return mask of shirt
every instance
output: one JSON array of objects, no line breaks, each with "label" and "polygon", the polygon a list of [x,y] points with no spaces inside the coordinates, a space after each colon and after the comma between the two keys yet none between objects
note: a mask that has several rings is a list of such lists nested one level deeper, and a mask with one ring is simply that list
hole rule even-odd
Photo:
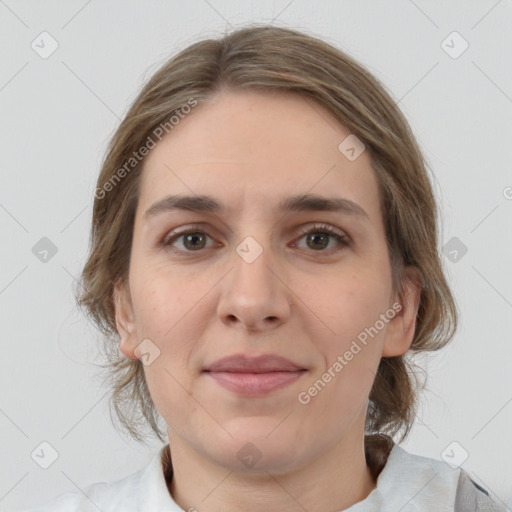
[{"label": "shirt", "polygon": [[[365,499],[351,506],[342,512],[436,512],[504,512],[507,508],[493,501],[486,490],[479,486],[460,468],[455,469],[442,461],[409,453],[398,445],[391,442],[390,447],[380,461],[376,486]],[[95,483],[84,488],[84,493],[68,492],[42,506],[25,511],[27,512],[119,512],[184,512],[173,499],[167,487],[166,476],[172,475],[172,468],[169,464],[170,459],[168,443],[156,453],[146,467],[122,479],[112,482]],[[378,464],[379,456],[371,461]]]}]

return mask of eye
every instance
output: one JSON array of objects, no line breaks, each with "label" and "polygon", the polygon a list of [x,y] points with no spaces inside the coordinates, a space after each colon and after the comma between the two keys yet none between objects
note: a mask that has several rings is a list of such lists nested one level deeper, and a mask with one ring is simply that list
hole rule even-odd
[{"label": "eye", "polygon": [[337,244],[334,248],[329,249],[340,250],[343,248],[350,246],[350,240],[346,235],[331,226],[323,224],[318,224],[301,231],[301,239],[306,237],[306,244],[308,244],[308,248],[313,247],[313,250],[317,252],[330,252],[330,250],[326,251],[324,249],[328,246],[330,241],[329,238],[335,240]]},{"label": "eye", "polygon": [[[171,248],[179,252],[195,252],[209,247],[205,247],[206,239],[212,238],[204,232],[204,229],[201,225],[188,227],[190,228],[185,231],[177,232],[172,232],[167,236],[166,236],[162,242],[162,246]],[[182,239],[182,247],[177,249],[173,246],[178,239]]]}]

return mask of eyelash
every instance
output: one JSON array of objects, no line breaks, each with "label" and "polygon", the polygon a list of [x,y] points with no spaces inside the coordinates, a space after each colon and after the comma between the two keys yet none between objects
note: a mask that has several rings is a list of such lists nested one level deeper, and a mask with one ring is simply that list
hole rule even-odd
[{"label": "eyelash", "polygon": [[[299,239],[301,239],[305,236],[311,234],[327,234],[334,238],[338,244],[336,248],[317,250],[319,251],[311,250],[311,252],[326,253],[330,254],[333,250],[338,251],[351,246],[351,242],[348,236],[341,233],[331,226],[324,224],[316,224],[299,231]],[[175,252],[179,252],[188,254],[199,253],[207,249],[199,249],[195,251],[176,249],[171,246],[175,241],[184,236],[191,234],[205,234],[211,238],[204,230],[204,227],[200,225],[192,225],[185,231],[169,233],[162,241],[160,245]]]}]

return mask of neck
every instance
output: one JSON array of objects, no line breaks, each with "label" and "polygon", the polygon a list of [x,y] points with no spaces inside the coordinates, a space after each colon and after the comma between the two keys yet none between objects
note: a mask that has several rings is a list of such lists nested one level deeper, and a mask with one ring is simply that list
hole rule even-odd
[{"label": "neck", "polygon": [[[289,512],[343,510],[366,498],[376,485],[379,468],[368,466],[365,454],[365,440],[363,435],[356,439],[351,435],[311,463],[285,472],[273,472],[269,469],[256,473],[241,473],[220,465],[202,456],[189,445],[169,433],[170,444],[172,448],[172,467],[170,473],[172,478],[168,485],[169,491],[176,503],[184,510],[199,510],[203,512],[227,512],[243,510],[249,512],[267,512],[274,509]],[[388,437],[387,450],[391,447]]]}]

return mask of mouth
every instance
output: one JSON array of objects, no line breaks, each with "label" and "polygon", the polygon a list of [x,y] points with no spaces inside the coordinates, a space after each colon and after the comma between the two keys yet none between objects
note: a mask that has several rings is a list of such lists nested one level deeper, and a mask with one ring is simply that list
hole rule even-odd
[{"label": "mouth", "polygon": [[275,355],[265,355],[257,357],[252,357],[241,354],[223,358],[206,367],[203,372],[223,388],[242,395],[263,395],[290,385],[304,375],[308,370],[285,358]]}]

